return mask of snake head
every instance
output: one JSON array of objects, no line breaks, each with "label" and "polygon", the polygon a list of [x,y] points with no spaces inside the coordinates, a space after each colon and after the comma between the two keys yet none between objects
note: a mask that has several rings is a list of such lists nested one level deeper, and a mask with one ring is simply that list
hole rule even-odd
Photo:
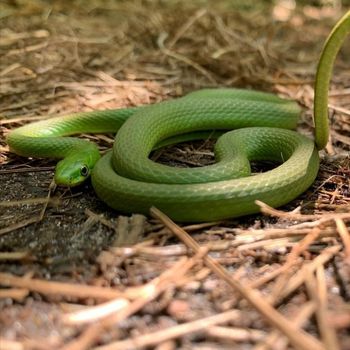
[{"label": "snake head", "polygon": [[57,163],[55,171],[55,184],[63,186],[74,187],[79,185],[83,183],[90,175],[93,168],[100,156],[97,151],[97,155],[89,153],[69,156]]}]

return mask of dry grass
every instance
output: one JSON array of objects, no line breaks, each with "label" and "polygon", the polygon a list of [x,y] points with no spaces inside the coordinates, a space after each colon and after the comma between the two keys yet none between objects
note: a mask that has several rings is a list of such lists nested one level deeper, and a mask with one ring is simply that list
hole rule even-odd
[{"label": "dry grass", "polygon": [[[323,41],[335,21],[341,14],[341,8],[301,6],[293,10],[260,2],[246,2],[244,6],[229,1],[72,1],[8,0],[0,3],[0,126],[2,135],[0,141],[1,186],[0,191],[0,347],[6,349],[176,349],[350,349],[350,213],[350,102],[349,45],[345,45],[337,63],[330,95],[332,140],[322,157],[320,173],[313,188],[280,211],[259,203],[263,214],[238,219],[179,227],[155,209],[151,218],[118,216],[98,201],[89,185],[71,192],[52,188],[51,183],[54,162],[21,158],[8,152],[4,137],[9,130],[25,123],[58,114],[153,103],[203,87],[230,86],[260,89],[298,100],[305,110],[298,130],[311,136],[314,70]],[[167,149],[155,155],[159,161],[180,166],[196,166],[212,162],[211,144],[197,142]],[[106,150],[113,142],[111,135],[88,136]]]}]

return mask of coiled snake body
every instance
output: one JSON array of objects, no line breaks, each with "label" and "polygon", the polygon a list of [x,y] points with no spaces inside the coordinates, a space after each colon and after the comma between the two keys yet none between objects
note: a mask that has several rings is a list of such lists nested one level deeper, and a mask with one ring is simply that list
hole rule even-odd
[{"label": "coiled snake body", "polygon": [[[54,118],[20,127],[9,134],[7,140],[13,151],[24,156],[30,156],[64,158],[56,165],[55,183],[70,186],[78,185],[91,173],[93,186],[98,196],[110,206],[122,212],[136,212],[148,214],[150,206],[156,206],[177,221],[199,221],[216,220],[250,214],[260,211],[254,201],[259,200],[276,207],[287,203],[303,192],[313,183],[319,168],[318,149],[324,148],[328,138],[327,98],[330,78],[335,57],[350,29],[350,10],[337,24],[328,38],[320,59],[316,77],[314,111],[316,134],[315,143],[310,139],[291,130],[295,128],[298,120],[299,108],[295,102],[283,100],[273,95],[254,91],[231,89],[202,90],[178,99],[144,107],[83,113]],[[213,130],[229,130],[218,139],[215,149],[216,164],[200,168],[184,169],[171,167],[153,162],[148,158],[151,151],[160,144],[199,138],[209,134]],[[96,145],[84,140],[62,136],[90,132],[113,132],[118,131],[112,151],[101,158]],[[272,160],[283,164],[273,170],[249,177],[251,160]]]}]

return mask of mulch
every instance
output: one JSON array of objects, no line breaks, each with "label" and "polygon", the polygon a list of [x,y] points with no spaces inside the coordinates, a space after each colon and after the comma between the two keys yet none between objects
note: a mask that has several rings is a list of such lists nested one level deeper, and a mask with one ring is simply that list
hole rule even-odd
[{"label": "mulch", "polygon": [[[90,183],[69,190],[52,185],[55,161],[20,157],[11,153],[4,139],[10,130],[28,122],[81,111],[137,106],[174,98],[203,87],[238,87],[267,91],[298,101],[304,111],[297,131],[312,136],[313,83],[317,61],[327,34],[346,8],[339,5],[296,5],[291,1],[270,2],[247,0],[243,4],[227,1],[123,1],[101,0],[82,1],[4,0],[0,5],[0,349],[156,349],[160,350],[183,349],[350,349],[350,73],[349,66],[350,46],[345,44],[336,62],[330,93],[331,139],[326,150],[321,152],[321,167],[316,181],[308,191],[278,211],[260,202],[261,214],[217,222],[187,225],[176,224],[155,208],[148,218],[136,213],[129,216],[119,215],[97,199]],[[214,159],[212,142],[198,141],[164,148],[153,155],[153,159],[166,164],[189,167],[211,164]],[[113,144],[113,135],[81,135],[98,143],[102,153]],[[254,172],[268,169],[270,164],[254,164]]]}]

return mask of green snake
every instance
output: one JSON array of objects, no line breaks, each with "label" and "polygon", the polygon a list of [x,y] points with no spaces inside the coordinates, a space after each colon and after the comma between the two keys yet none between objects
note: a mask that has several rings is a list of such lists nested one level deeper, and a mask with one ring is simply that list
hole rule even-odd
[{"label": "green snake", "polygon": [[[147,106],[114,110],[86,112],[48,119],[23,126],[9,133],[7,140],[12,151],[23,156],[50,157],[61,159],[56,166],[55,181],[58,185],[73,186],[80,184],[91,174],[92,184],[98,196],[111,207],[123,213],[149,213],[150,207],[155,206],[175,220],[185,222],[197,222],[230,218],[259,212],[256,199],[275,207],[284,205],[304,192],[315,180],[319,167],[318,150],[324,148],[328,140],[328,90],[335,58],[350,29],[350,10],[338,22],[327,39],[317,68],[314,105],[315,141],[292,130],[296,128],[300,110],[297,103],[264,92],[234,89],[206,89],[191,93],[185,97]],[[154,162],[148,158],[152,150],[165,144],[208,137],[213,130],[222,135],[218,138],[215,148],[216,163],[208,166],[188,169],[172,167]],[[72,137],[61,137],[74,134],[117,132],[113,149],[101,158],[97,146],[88,141]],[[251,176],[250,161],[268,160],[280,163],[275,169]]]}]

